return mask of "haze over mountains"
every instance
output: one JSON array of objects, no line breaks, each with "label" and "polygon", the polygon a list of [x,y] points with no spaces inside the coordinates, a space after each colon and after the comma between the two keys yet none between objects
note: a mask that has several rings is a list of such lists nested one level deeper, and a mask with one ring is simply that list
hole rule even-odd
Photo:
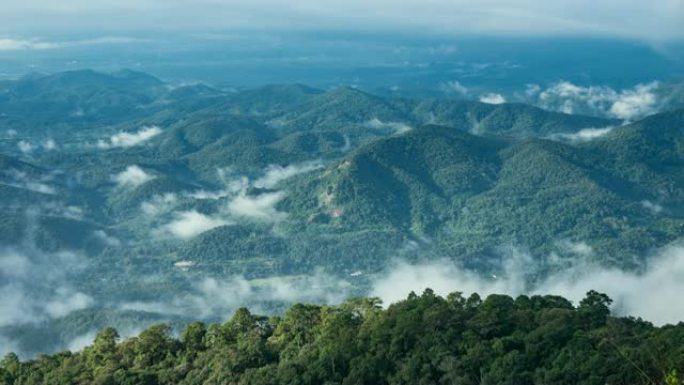
[{"label": "haze over mountains", "polygon": [[[636,291],[660,280],[663,292],[677,292],[682,253],[674,243],[684,235],[684,135],[684,116],[677,82],[606,97],[584,109],[594,116],[569,114],[567,92],[542,107],[517,103],[494,104],[449,97],[378,96],[349,86],[324,90],[296,84],[225,90],[201,84],[173,85],[143,73],[126,70],[110,74],[88,71],[29,75],[0,83],[0,230],[2,281],[0,327],[3,349],[27,354],[82,344],[100,327],[111,323],[130,334],[156,320],[223,319],[239,306],[248,305],[270,312],[296,301],[338,302],[351,295],[374,294],[391,301],[429,284],[440,292],[459,289],[517,292],[557,291],[576,300],[597,282],[616,292],[618,308],[629,314],[656,316],[656,322],[673,322],[683,315],[664,312],[659,307],[635,309]],[[620,275],[636,282],[628,293],[609,279]],[[586,271],[605,274],[590,282]]]}]

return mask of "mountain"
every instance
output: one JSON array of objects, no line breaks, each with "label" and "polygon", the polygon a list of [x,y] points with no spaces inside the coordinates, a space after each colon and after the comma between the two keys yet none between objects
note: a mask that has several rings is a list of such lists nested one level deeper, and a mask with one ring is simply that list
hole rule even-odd
[{"label": "mountain", "polygon": [[[624,126],[612,120],[551,112],[521,104],[494,105],[460,100],[380,97],[358,89],[341,87],[324,91],[300,85],[276,85],[247,90],[224,90],[201,84],[175,85],[132,71],[109,74],[78,71],[49,75],[36,74],[0,84],[0,254],[0,258],[32,268],[33,276],[0,274],[27,298],[39,301],[12,331],[43,326],[48,330],[72,330],[60,335],[64,344],[104,312],[117,322],[212,319],[244,302],[278,313],[306,287],[365,296],[377,277],[399,260],[418,264],[447,259],[475,274],[505,277],[506,256],[514,252],[527,255],[534,265],[528,281],[538,281],[567,262],[585,261],[615,268],[641,270],[652,252],[684,235],[683,110],[664,112]],[[8,331],[28,353],[53,349]],[[199,316],[193,307],[209,295],[217,305]],[[46,304],[67,303],[69,311],[45,313]],[[49,270],[36,268],[45,261],[55,262]],[[27,314],[25,307],[16,307],[11,314]],[[226,292],[236,293],[233,301],[221,295]]]},{"label": "mountain", "polygon": [[[403,232],[409,237],[434,239],[445,255],[477,261],[494,252],[493,248],[518,244],[540,258],[556,251],[560,239],[587,243],[595,248],[598,257],[625,267],[655,244],[665,244],[681,236],[684,223],[680,214],[682,186],[680,156],[676,151],[679,129],[684,121],[680,112],[655,116],[633,125],[615,129],[613,134],[594,142],[577,145],[542,139],[517,139],[477,136],[444,126],[424,126],[403,135],[382,139],[362,147],[344,159],[290,188],[294,191],[283,204],[284,210],[297,212],[297,219],[314,218],[332,231],[368,229],[389,229]],[[649,145],[638,140],[646,127],[660,134],[648,135]],[[302,202],[316,202],[305,207]],[[658,210],[661,204],[668,209]]]},{"label": "mountain", "polygon": [[165,85],[159,80],[146,74],[130,71],[124,71],[112,74],[104,74],[91,71],[74,71],[50,75],[36,74],[22,78],[0,89],[0,112],[6,124],[19,124],[29,116],[32,123],[41,126],[35,127],[27,124],[17,127],[22,130],[53,129],[59,123],[64,123],[59,129],[79,128],[83,124],[104,123],[111,124],[140,115],[144,109],[165,92]]},{"label": "mountain", "polygon": [[517,103],[489,104],[468,101],[438,100],[420,101],[415,107],[413,114],[422,118],[424,122],[460,128],[476,134],[484,135],[489,134],[524,137],[547,136],[553,134],[578,132],[579,130],[593,127],[598,128],[619,124],[619,121],[578,115],[574,115],[545,111],[536,107]]}]

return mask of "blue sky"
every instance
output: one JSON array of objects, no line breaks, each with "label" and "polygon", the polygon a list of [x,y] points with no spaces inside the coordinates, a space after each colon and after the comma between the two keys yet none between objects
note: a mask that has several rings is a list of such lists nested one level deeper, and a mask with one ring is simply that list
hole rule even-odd
[{"label": "blue sky", "polygon": [[293,1],[271,0],[3,0],[0,15],[0,33],[5,39],[19,35],[26,37],[32,34],[70,33],[74,32],[117,33],[136,31],[168,31],[183,32],[217,30],[323,30],[350,31],[367,30],[432,32],[439,33],[520,36],[579,36],[616,37],[656,42],[684,39],[684,0],[470,0],[301,0]]}]

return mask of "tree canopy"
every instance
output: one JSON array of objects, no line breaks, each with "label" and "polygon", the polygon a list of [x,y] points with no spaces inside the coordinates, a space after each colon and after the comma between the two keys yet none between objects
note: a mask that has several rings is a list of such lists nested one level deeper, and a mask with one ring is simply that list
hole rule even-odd
[{"label": "tree canopy", "polygon": [[0,385],[59,384],[176,384],[185,385],[208,384],[369,384],[448,384],[471,385],[496,384],[632,384],[682,384],[678,374],[684,369],[684,324],[657,327],[640,319],[610,316],[608,296],[591,290],[576,308],[565,298],[554,296],[521,296],[491,295],[483,299],[477,293],[465,298],[461,293],[453,293],[444,298],[427,289],[422,295],[411,294],[407,299],[382,309],[379,300],[372,298],[353,299],[337,306],[296,304],[279,317],[258,316],[243,308],[237,310],[231,319],[222,324],[190,323],[176,337],[169,325],[157,324],[141,332],[138,336],[121,340],[116,330],[109,328],[102,330],[91,345],[80,352],[43,355],[22,363],[15,354],[9,354],[0,361]]}]

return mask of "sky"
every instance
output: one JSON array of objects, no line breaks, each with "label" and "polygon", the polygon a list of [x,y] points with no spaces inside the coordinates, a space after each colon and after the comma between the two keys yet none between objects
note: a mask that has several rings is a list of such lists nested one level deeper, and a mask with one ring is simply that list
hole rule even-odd
[{"label": "sky", "polygon": [[684,39],[684,0],[678,0],[479,0],[475,1],[457,0],[289,0],[95,0],[3,0],[0,15],[0,35],[9,38],[19,34],[24,37],[37,33],[44,35],[63,33],[118,33],[144,31],[204,32],[218,30],[317,30],[356,31],[371,30],[505,36],[579,36],[614,37],[653,42],[664,42]]}]

